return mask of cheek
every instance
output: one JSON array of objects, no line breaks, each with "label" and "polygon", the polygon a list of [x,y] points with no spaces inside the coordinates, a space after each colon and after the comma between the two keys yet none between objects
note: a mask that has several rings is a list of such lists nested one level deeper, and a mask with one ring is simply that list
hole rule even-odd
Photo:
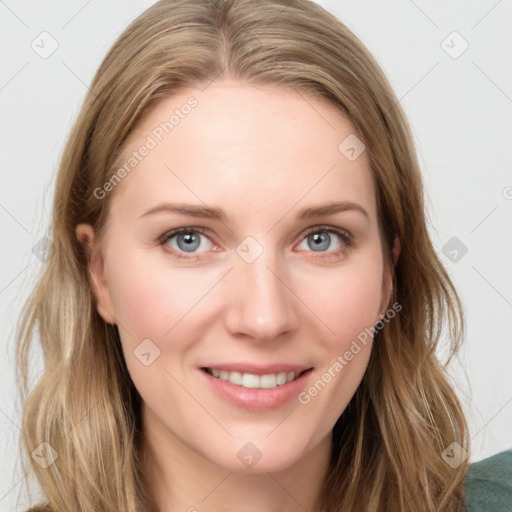
[{"label": "cheek", "polygon": [[314,310],[323,321],[332,335],[327,338],[333,349],[341,350],[367,328],[371,327],[376,323],[382,299],[382,268],[380,264],[373,264],[369,265],[358,265],[343,267],[335,272],[331,272],[322,279],[316,281],[315,287],[310,288],[307,295],[309,303],[314,305]]},{"label": "cheek", "polygon": [[174,328],[201,300],[215,281],[215,276],[206,275],[191,268],[178,269],[167,266],[158,267],[149,263],[150,259],[145,253],[135,254],[116,260],[122,262],[109,272],[109,284],[116,317],[125,332],[123,338],[133,344],[140,343],[142,339],[148,338],[158,340],[163,340],[168,332]]},{"label": "cheek", "polygon": [[[205,301],[201,301],[218,278],[218,276],[197,272],[193,268],[179,269],[148,264],[149,257],[143,253],[125,257],[120,266],[111,272],[109,282],[112,292],[112,298],[119,329],[125,361],[133,382],[146,403],[156,411],[171,400],[179,401],[181,390],[171,376],[181,371],[180,365],[188,365],[187,355],[204,326],[194,315],[205,314]],[[144,362],[144,356],[148,352],[150,357]]]},{"label": "cheek", "polygon": [[324,435],[332,429],[354,395],[362,380],[371,354],[373,333],[371,329],[375,323],[375,318],[378,313],[381,299],[381,276],[378,271],[364,272],[353,268],[345,273],[340,273],[336,278],[329,281],[328,293],[317,293],[309,296],[312,302],[319,305],[319,315],[328,327],[327,333],[322,340],[322,357],[314,377],[297,398],[298,403],[310,421],[315,422],[318,435]]},{"label": "cheek", "polygon": [[326,325],[325,334],[322,340],[323,356],[314,380],[297,400],[316,418],[321,417],[324,428],[329,430],[341,414],[358,388],[367,366],[371,352],[373,333],[372,329],[376,322],[382,298],[382,266],[378,256],[378,250],[367,254],[367,258],[362,258],[355,264],[341,267],[327,277],[316,279],[316,286],[309,289],[308,302],[316,305],[315,311]]}]

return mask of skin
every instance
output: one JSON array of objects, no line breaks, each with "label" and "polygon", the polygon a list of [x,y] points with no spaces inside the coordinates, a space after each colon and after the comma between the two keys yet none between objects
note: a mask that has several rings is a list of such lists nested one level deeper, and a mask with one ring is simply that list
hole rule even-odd
[{"label": "skin", "polygon": [[[319,379],[365,328],[373,326],[387,310],[392,276],[385,269],[378,227],[374,184],[366,152],[351,162],[337,149],[341,141],[356,130],[328,101],[283,87],[258,87],[227,80],[213,83],[203,90],[189,88],[162,101],[142,119],[130,136],[124,157],[142,145],[154,128],[194,95],[199,104],[164,138],[104,200],[111,201],[105,237],[97,244],[91,226],[82,223],[75,229],[78,239],[94,248],[90,255],[91,284],[98,301],[98,311],[105,321],[118,324],[127,368],[143,400],[142,414],[145,432],[144,467],[150,491],[160,511],[183,510],[219,510],[270,511],[313,510],[329,461],[332,428],[360,384],[370,356],[371,340],[307,405],[293,399],[272,411],[245,411],[225,401],[212,390],[198,368],[209,363],[244,361],[262,364],[277,362],[301,363],[312,367],[305,389]],[[145,211],[163,202],[181,202],[224,209],[227,218],[224,222],[167,212],[141,217]],[[207,232],[195,254],[181,250],[176,237],[159,246],[158,238],[167,231],[182,227],[203,227]],[[299,209],[342,200],[357,203],[367,211],[368,219],[356,209],[297,221]],[[350,246],[333,233],[328,248],[315,251],[314,243],[308,244],[308,228],[323,225],[347,231],[354,237]],[[264,251],[253,263],[246,262],[235,250],[247,236],[253,237]],[[161,354],[147,367],[133,353],[143,339],[151,339]],[[253,467],[245,467],[236,454],[249,440],[262,455]],[[188,259],[175,258],[164,248],[179,252]]]}]

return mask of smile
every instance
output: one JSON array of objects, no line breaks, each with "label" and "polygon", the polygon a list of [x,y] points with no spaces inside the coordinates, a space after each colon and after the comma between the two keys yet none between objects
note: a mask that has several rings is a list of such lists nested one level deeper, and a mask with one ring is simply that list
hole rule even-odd
[{"label": "smile", "polygon": [[293,371],[287,372],[270,373],[263,375],[257,375],[249,373],[242,373],[238,371],[233,371],[221,370],[213,368],[205,368],[205,371],[214,377],[221,380],[226,381],[241,387],[248,388],[271,389],[285,384],[294,380],[307,370],[300,372]]}]

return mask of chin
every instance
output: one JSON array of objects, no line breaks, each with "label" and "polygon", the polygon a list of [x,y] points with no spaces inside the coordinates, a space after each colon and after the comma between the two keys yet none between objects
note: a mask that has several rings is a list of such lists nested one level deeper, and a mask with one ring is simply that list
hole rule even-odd
[{"label": "chin", "polygon": [[306,437],[303,432],[297,432],[297,436],[290,435],[289,431],[279,435],[277,431],[278,425],[275,432],[267,429],[264,435],[257,436],[237,437],[227,442],[217,444],[217,449],[212,453],[212,448],[215,443],[211,444],[203,454],[208,459],[214,464],[227,470],[240,473],[253,474],[272,472],[277,472],[285,470],[298,463],[315,445],[311,437]]}]

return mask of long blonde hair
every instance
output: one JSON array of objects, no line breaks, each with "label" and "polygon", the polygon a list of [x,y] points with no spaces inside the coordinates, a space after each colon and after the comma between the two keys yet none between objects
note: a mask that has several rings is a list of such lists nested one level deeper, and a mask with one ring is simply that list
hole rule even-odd
[{"label": "long blonde hair", "polygon": [[[369,365],[357,392],[335,425],[331,463],[318,506],[319,511],[403,511],[414,512],[455,511],[461,507],[466,461],[454,469],[440,455],[453,441],[468,449],[467,428],[462,409],[435,351],[446,323],[452,356],[465,336],[461,301],[429,238],[425,216],[421,175],[409,125],[391,86],[371,54],[348,28],[318,5],[306,0],[162,0],[144,12],[123,32],[98,69],[66,145],[58,172],[50,233],[53,244],[39,281],[24,307],[18,331],[17,359],[20,396],[23,402],[22,445],[29,454],[44,441],[59,455],[46,469],[27,457],[53,511],[128,512],[156,510],[146,489],[140,463],[141,420],[140,397],[131,380],[122,355],[117,327],[104,322],[97,312],[88,277],[87,256],[74,234],[77,223],[89,223],[101,235],[112,194],[99,201],[93,192],[111,178],[124,142],[144,113],[162,99],[189,85],[203,87],[214,79],[230,78],[252,84],[290,87],[328,100],[350,119],[367,148],[376,187],[379,219],[387,265],[392,268],[392,242],[398,234],[402,250],[394,271],[392,301],[401,304],[401,313],[377,332]],[[32,390],[28,385],[28,352],[37,331],[44,356],[44,372]]]}]

